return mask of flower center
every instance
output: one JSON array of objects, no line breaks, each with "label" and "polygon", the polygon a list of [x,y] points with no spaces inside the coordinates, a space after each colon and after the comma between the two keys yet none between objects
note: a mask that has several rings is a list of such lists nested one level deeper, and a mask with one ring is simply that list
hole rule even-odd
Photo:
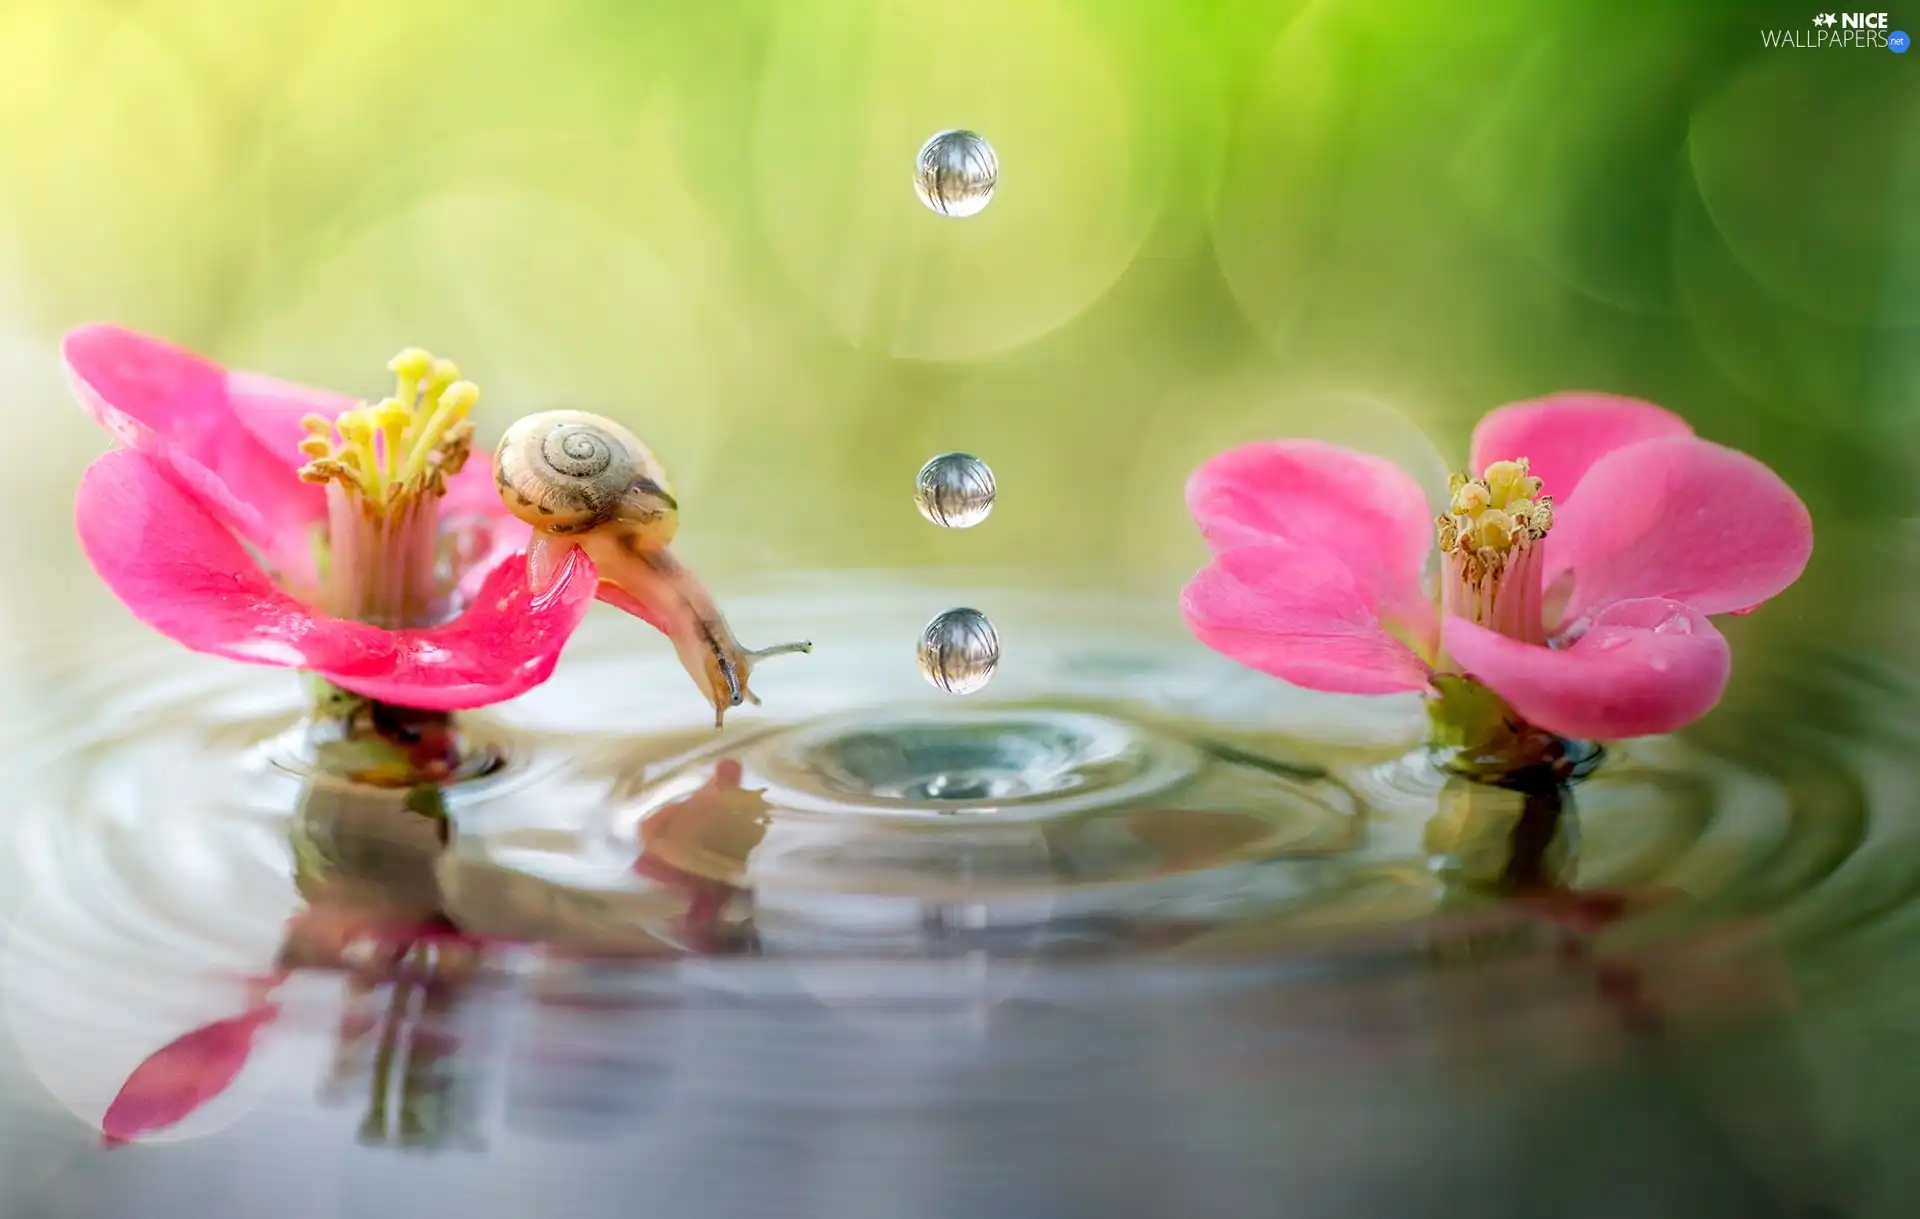
[{"label": "flower center", "polygon": [[305,481],[343,486],[353,494],[363,511],[379,513],[402,509],[411,498],[444,495],[446,479],[458,473],[470,454],[473,428],[467,417],[480,394],[477,385],[460,379],[456,364],[411,347],[398,354],[387,366],[396,378],[396,393],[373,406],[357,405],[330,421],[316,414],[302,420],[309,434],[300,450],[311,459],[299,472]]},{"label": "flower center", "polygon": [[302,420],[309,434],[300,449],[309,459],[299,472],[302,479],[327,486],[329,513],[325,570],[325,608],[334,614],[391,629],[429,625],[443,614],[438,574],[438,506],[449,478],[459,473],[471,454],[473,427],[467,417],[480,395],[476,385],[460,379],[456,365],[411,347],[388,363],[397,383],[394,394],[375,405],[359,404],[330,421],[315,414]]},{"label": "flower center", "polygon": [[1529,474],[1526,458],[1491,463],[1479,479],[1457,474],[1451,479],[1449,512],[1436,517],[1439,547],[1443,557],[1442,610],[1524,642],[1544,643],[1539,542],[1547,536],[1553,521],[1552,499],[1542,495],[1542,480]]}]

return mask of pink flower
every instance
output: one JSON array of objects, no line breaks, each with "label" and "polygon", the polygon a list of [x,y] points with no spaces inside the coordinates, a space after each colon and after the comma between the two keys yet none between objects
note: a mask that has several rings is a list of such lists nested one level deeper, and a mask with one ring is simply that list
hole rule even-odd
[{"label": "pink flower", "polygon": [[1481,420],[1470,446],[1475,480],[1456,478],[1449,511],[1437,521],[1443,550],[1439,614],[1423,581],[1437,526],[1423,492],[1408,476],[1378,457],[1309,441],[1258,443],[1231,450],[1203,464],[1188,483],[1187,503],[1216,557],[1183,591],[1182,611],[1202,643],[1247,665],[1308,689],[1375,694],[1431,690],[1436,672],[1462,672],[1492,690],[1527,722],[1566,738],[1611,739],[1670,732],[1706,714],[1720,699],[1730,672],[1729,646],[1707,616],[1751,611],[1795,582],[1810,558],[1813,528],[1806,507],[1770,468],[1745,455],[1697,438],[1684,420],[1650,403],[1601,395],[1567,394],[1500,407]]},{"label": "pink flower", "polygon": [[421,538],[448,556],[434,598],[457,613],[436,625],[388,629],[322,611],[316,543],[339,500],[335,488],[301,480],[299,472],[313,454],[309,416],[332,418],[356,405],[346,397],[230,370],[156,339],[110,325],[89,325],[68,334],[62,351],[78,401],[124,446],[98,459],[83,475],[75,507],[80,543],[99,575],[137,618],[189,648],[238,660],[304,669],[365,697],[428,710],[467,709],[509,699],[544,681],[596,594],[593,566],[577,556],[538,597],[529,589],[523,560],[530,529],[507,513],[496,494],[489,461],[456,464],[429,502],[438,515]]}]

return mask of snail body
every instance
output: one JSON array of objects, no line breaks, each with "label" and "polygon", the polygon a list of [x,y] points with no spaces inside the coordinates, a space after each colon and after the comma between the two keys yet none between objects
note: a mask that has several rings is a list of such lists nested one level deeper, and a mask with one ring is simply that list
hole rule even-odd
[{"label": "snail body", "polygon": [[812,650],[804,641],[751,652],[739,645],[705,588],[667,550],[678,528],[678,505],[659,460],[631,431],[603,417],[580,411],[552,411],[526,416],[508,428],[495,452],[495,476],[498,493],[509,511],[534,529],[527,553],[529,583],[538,597],[558,582],[577,548],[592,562],[599,580],[598,599],[650,623],[670,638],[682,663],[715,709],[715,727],[721,726],[726,709],[757,700],[746,684],[753,662],[771,655]]}]

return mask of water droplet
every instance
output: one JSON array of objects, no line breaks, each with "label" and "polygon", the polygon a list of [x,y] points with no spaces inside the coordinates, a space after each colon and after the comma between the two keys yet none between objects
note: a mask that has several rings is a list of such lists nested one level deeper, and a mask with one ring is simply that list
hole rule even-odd
[{"label": "water droplet", "polygon": [[1683,613],[1676,612],[1668,616],[1654,627],[1654,633],[1664,635],[1688,635],[1692,633],[1692,625],[1690,617]]},{"label": "water droplet", "polygon": [[923,630],[918,651],[920,671],[930,683],[947,692],[965,695],[984,689],[993,676],[999,661],[1000,647],[996,631],[986,616],[977,610],[963,607],[946,611],[934,618]]},{"label": "water droplet", "polygon": [[1629,641],[1627,635],[1616,633],[1607,633],[1594,637],[1594,647],[1600,651],[1611,651],[1626,645]]},{"label": "water droplet", "polygon": [[997,183],[998,167],[996,153],[983,137],[971,131],[956,129],[941,132],[930,138],[919,151],[916,168],[915,189],[922,202],[936,213],[951,217],[970,217],[982,211],[991,200]]},{"label": "water droplet", "polygon": [[934,457],[921,468],[916,478],[915,501],[921,515],[931,523],[948,528],[970,528],[984,521],[991,512],[996,492],[994,476],[986,463],[969,454],[954,452]]}]

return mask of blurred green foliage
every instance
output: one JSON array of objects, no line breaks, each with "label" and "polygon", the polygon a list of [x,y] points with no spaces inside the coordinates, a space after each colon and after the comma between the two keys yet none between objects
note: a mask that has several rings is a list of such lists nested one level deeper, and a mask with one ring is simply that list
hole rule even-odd
[{"label": "blurred green foliage", "polygon": [[[1805,5],[1603,0],[968,0],[554,0],[517,4],[351,0],[10,0],[0,7],[0,322],[33,365],[71,323],[103,317],[162,333],[237,365],[372,393],[393,350],[415,342],[458,358],[484,388],[483,428],[532,409],[576,405],[620,416],[660,451],[682,490],[686,547],[706,562],[748,568],[993,565],[1174,587],[1201,556],[1180,501],[1188,470],[1222,445],[1269,434],[1313,434],[1380,449],[1436,481],[1486,407],[1566,387],[1653,397],[1783,470],[1828,530],[1912,515],[1920,353],[1920,56],[1762,49],[1761,29],[1806,27]],[[942,220],[917,204],[908,179],[921,140],[950,125],[986,133],[1003,163],[999,195],[979,218]],[[963,535],[929,530],[908,503],[919,462],[948,447],[989,459],[1003,489],[993,522]],[[48,437],[48,480],[66,486],[99,439],[41,375],[18,380],[3,407]]]}]

